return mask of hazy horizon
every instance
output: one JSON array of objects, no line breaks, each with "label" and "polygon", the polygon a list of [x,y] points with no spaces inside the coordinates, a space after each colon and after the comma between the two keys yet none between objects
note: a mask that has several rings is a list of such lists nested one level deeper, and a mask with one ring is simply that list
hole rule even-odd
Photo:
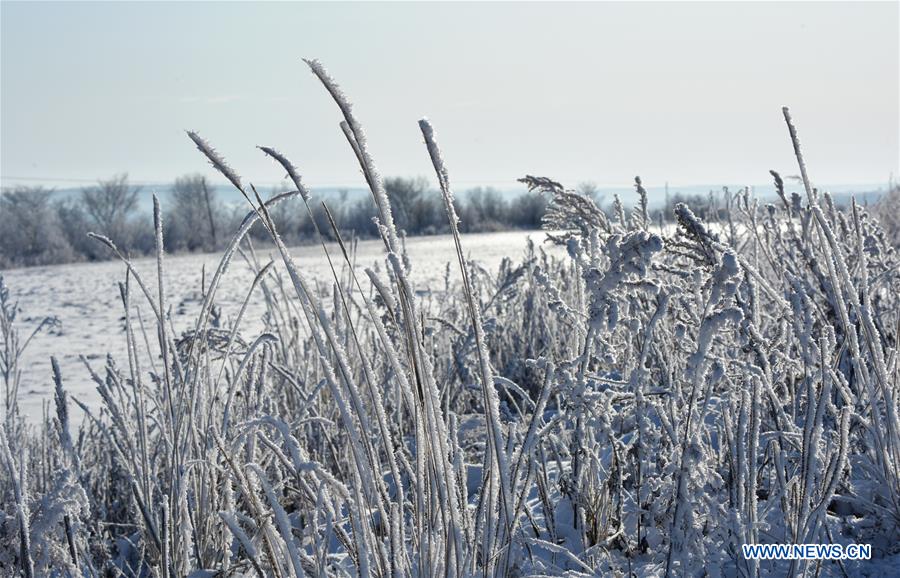
[{"label": "hazy horizon", "polygon": [[254,146],[275,146],[295,162],[310,187],[363,186],[362,177],[337,125],[339,112],[300,58],[319,58],[347,91],[366,130],[378,165],[384,175],[431,176],[416,120],[426,114],[434,123],[457,189],[478,185],[513,188],[524,173],[545,175],[571,186],[587,180],[602,186],[627,186],[637,173],[648,186],[767,182],[770,167],[793,175],[797,170],[779,107],[791,105],[814,181],[825,184],[882,184],[899,171],[898,3],[760,3],[440,4],[24,3],[3,1],[2,6],[2,185],[42,183],[64,189],[127,171],[137,183],[169,182],[180,174],[200,172],[220,181],[182,131],[192,128],[210,140],[244,178],[266,185],[284,176]]}]

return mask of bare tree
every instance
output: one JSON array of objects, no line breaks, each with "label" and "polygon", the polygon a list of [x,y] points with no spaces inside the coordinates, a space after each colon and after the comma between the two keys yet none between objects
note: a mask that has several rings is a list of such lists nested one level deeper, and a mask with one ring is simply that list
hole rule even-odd
[{"label": "bare tree", "polygon": [[576,192],[594,201],[597,206],[602,208],[606,196],[602,194],[597,184],[592,181],[585,181],[578,184],[576,188]]},{"label": "bare tree", "polygon": [[422,178],[409,178],[393,177],[385,179],[384,186],[391,203],[397,227],[404,230],[410,234],[418,233],[430,224],[438,214],[435,199],[427,197],[428,181]]},{"label": "bare tree", "polygon": [[62,234],[52,202],[53,191],[42,187],[19,187],[3,191],[0,195],[0,265],[40,265],[73,260],[75,256],[71,248]]},{"label": "bare tree", "polygon": [[462,221],[461,226],[464,231],[468,232],[501,230],[505,228],[509,217],[509,206],[499,191],[489,187],[487,188],[477,187],[466,192],[464,196],[464,201],[459,208]]},{"label": "bare tree", "polygon": [[177,241],[185,245],[187,249],[192,250],[199,248],[214,249],[218,246],[216,218],[218,211],[214,192],[206,177],[202,175],[196,174],[177,178],[171,191],[173,206],[173,222],[178,224]]},{"label": "bare tree", "polygon": [[129,184],[127,173],[114,176],[108,180],[100,180],[96,186],[81,189],[81,197],[83,206],[93,225],[99,228],[99,232],[110,237],[116,243],[123,246],[127,245],[129,241],[127,222],[129,217],[137,207],[140,187],[133,187]]},{"label": "bare tree", "polygon": [[874,208],[874,212],[878,217],[888,237],[889,242],[895,247],[900,247],[900,186],[896,186],[891,183],[888,191],[878,202]]}]

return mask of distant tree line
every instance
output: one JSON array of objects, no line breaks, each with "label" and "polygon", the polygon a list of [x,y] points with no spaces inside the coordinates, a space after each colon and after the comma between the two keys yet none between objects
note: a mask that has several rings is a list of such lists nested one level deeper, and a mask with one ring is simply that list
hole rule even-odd
[{"label": "distant tree line", "polygon": [[[134,256],[150,255],[156,250],[150,217],[139,209],[141,187],[130,184],[127,175],[122,174],[81,189],[78,194],[61,199],[52,189],[41,187],[16,187],[0,191],[0,268],[109,259],[111,255],[106,247],[88,237],[87,231],[105,235],[127,254]],[[203,175],[185,175],[174,180],[162,200],[165,245],[168,252],[216,251],[226,244],[249,210],[245,203],[227,204],[217,197],[214,186]],[[477,187],[456,196],[456,206],[462,233],[489,232],[516,229],[531,230],[539,228],[549,200],[539,194],[524,192],[512,198],[492,188]],[[449,233],[449,227],[440,194],[423,178],[386,178],[384,185],[391,202],[396,227],[411,236]],[[288,244],[303,244],[316,239],[313,221],[328,240],[334,236],[323,205],[314,197],[311,207],[312,218],[299,201],[281,203],[270,211],[279,232]],[[327,197],[326,201],[342,235],[369,238],[377,237],[376,208],[370,195],[350,200],[345,190],[341,195]],[[652,212],[653,221],[673,222],[675,205],[685,203],[703,220],[716,221],[724,217],[729,191],[704,195],[667,194],[665,202]],[[596,205],[614,217],[618,201],[608,202],[595,184],[584,181],[574,190],[593,200]],[[250,232],[250,238],[261,243],[267,243],[268,235],[258,223]],[[272,196],[287,189],[270,191]]]},{"label": "distant tree line", "polygon": [[[695,194],[685,194],[678,192],[667,196],[662,207],[654,213],[657,220],[661,217],[666,222],[673,222],[675,218],[675,207],[682,203],[690,207],[694,214],[706,221],[716,221],[724,217],[727,208],[722,196],[711,191],[707,195]],[[729,194],[725,191],[724,195]]]},{"label": "distant tree line", "polygon": [[[137,256],[152,254],[156,247],[149,216],[138,210],[141,187],[132,185],[124,173],[84,188],[76,195],[61,199],[52,189],[41,187],[14,187],[0,192],[0,268],[109,259],[109,249],[87,236],[88,231],[105,235],[127,254]],[[164,238],[168,252],[214,251],[227,242],[249,209],[245,204],[229,205],[219,200],[210,182],[203,175],[187,175],[174,180],[163,203]],[[491,188],[477,188],[456,197],[462,232],[478,232],[539,228],[547,200],[538,194],[526,193],[511,199]],[[450,232],[439,193],[422,178],[387,178],[384,186],[391,201],[397,226],[411,236],[439,234]],[[371,238],[379,235],[375,224],[376,208],[370,196],[351,200],[344,194],[327,202],[342,235]],[[314,240],[315,228],[305,208],[298,201],[282,203],[273,209],[272,216],[280,233],[288,243],[298,244]],[[322,203],[314,202],[311,206],[312,218],[326,237],[333,237]],[[251,238],[264,242],[269,236],[258,226],[250,231]]]}]

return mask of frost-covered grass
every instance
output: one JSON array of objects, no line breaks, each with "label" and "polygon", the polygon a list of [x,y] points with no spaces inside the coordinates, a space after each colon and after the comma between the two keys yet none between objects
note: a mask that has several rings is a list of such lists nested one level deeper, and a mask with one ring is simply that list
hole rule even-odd
[{"label": "frost-covered grass", "polygon": [[[314,203],[287,158],[266,149],[298,189],[265,202],[200,136],[190,135],[202,152],[254,205],[203,288],[203,303],[192,331],[175,334],[162,280],[166,267],[161,213],[155,212],[159,264],[153,279],[130,267],[120,286],[127,356],[90,369],[103,403],[80,424],[72,423],[64,376],[55,370],[55,410],[37,426],[27,426],[16,410],[17,372],[4,372],[5,413],[0,442],[0,567],[29,576],[290,576],[771,575],[860,574],[874,562],[749,562],[740,556],[740,543],[870,542],[877,559],[896,555],[900,518],[900,424],[897,417],[898,258],[875,220],[855,204],[843,212],[807,183],[801,195],[784,190],[776,173],[781,202],[763,207],[746,191],[730,196],[725,222],[706,224],[679,205],[677,229],[652,224],[639,180],[636,208],[605,215],[592,201],[542,177],[523,180],[552,201],[545,223],[568,253],[560,259],[530,245],[523,263],[489,272],[470,263],[456,226],[451,179],[428,121],[419,123],[441,188],[457,256],[438,299],[410,281],[410,263],[359,122],[342,92],[319,64],[310,65],[346,118],[341,127],[374,194],[385,251],[383,268],[357,271],[351,245],[323,246],[333,267],[330,286],[313,283],[281,241],[268,210],[285,202],[304,212]],[[239,251],[257,273],[246,289],[246,302],[264,303],[264,331],[248,333],[242,313],[229,323],[216,313],[216,296],[222,277]],[[243,239],[256,220],[268,229],[285,273],[260,260]],[[4,367],[12,367],[21,348],[11,305],[3,306]]]},{"label": "frost-covered grass", "polygon": [[[21,312],[15,324],[23,334],[32,332],[44,319],[32,313],[52,313],[60,323],[45,328],[30,343],[19,360],[22,374],[18,398],[19,410],[27,420],[41,420],[43,403],[52,402],[51,356],[55,356],[65,379],[66,392],[96,410],[100,405],[100,397],[79,356],[84,356],[93,364],[102,365],[107,354],[122,362],[127,359],[122,305],[116,284],[124,278],[124,266],[118,260],[93,263],[60,265],[0,272]],[[168,318],[176,335],[193,328],[202,305],[204,273],[214,271],[221,255],[213,253],[172,255],[166,254],[164,286],[171,311]],[[447,262],[456,259],[452,238],[448,235],[408,237],[404,247],[413,266],[409,277],[425,299],[441,299],[444,291]],[[564,255],[564,248],[545,244],[546,233],[539,231],[515,231],[511,232],[465,234],[465,250],[479,267],[494,271],[507,256],[517,262],[523,258],[529,238],[553,255]],[[252,266],[240,258],[221,279],[216,294],[216,308],[222,324],[230,324],[242,308],[246,293],[255,276]],[[331,271],[320,245],[291,246],[294,261],[323,292],[329,290],[332,279]],[[357,271],[362,275],[366,267],[383,268],[384,245],[380,239],[354,239],[351,243]],[[250,337],[264,331],[265,301],[256,299],[247,304],[241,327],[241,336]],[[153,278],[156,268],[155,259],[142,257],[131,262],[142,276]],[[254,248],[259,259],[268,259],[270,248],[255,242]],[[136,300],[131,306],[148,323],[149,310]],[[273,274],[284,270],[283,264],[275,262]],[[340,251],[337,242],[326,244],[331,251]],[[281,208],[296,210],[296,206],[285,202]],[[72,418],[80,420],[80,411],[76,408]]]}]

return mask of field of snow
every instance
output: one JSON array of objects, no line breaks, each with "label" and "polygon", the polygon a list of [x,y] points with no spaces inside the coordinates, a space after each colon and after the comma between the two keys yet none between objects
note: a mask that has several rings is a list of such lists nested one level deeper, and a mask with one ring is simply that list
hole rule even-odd
[{"label": "field of snow", "polygon": [[[19,401],[22,412],[31,419],[40,418],[42,402],[52,402],[53,390],[50,355],[58,359],[66,387],[71,395],[94,408],[99,398],[89,372],[81,360],[82,355],[99,372],[108,352],[120,365],[127,362],[124,335],[124,312],[117,285],[125,278],[125,264],[115,261],[39,267],[0,271],[14,301],[18,301],[20,311],[17,323],[23,335],[28,335],[48,316],[55,316],[61,323],[55,328],[39,333],[28,346],[22,361],[22,382]],[[208,282],[222,255],[212,253],[171,256],[166,259],[165,286],[167,301],[172,306],[172,323],[178,333],[192,329],[202,302],[201,285],[204,266]],[[446,265],[456,259],[452,236],[439,236],[409,238],[405,244],[413,266],[411,277],[418,291],[442,290]],[[473,260],[494,271],[504,257],[520,261],[528,238],[539,245],[546,235],[541,232],[514,231],[466,235],[466,248]],[[239,257],[227,273],[216,299],[225,319],[236,317],[254,276],[249,266]],[[326,289],[330,287],[331,272],[320,245],[309,245],[290,249],[298,266],[315,281],[324,281]],[[356,253],[357,269],[383,265],[383,244],[375,239],[358,242]],[[258,298],[250,301],[242,324],[244,336],[253,339],[262,328],[261,318],[266,306]],[[134,261],[136,269],[156,294],[156,259],[146,258]],[[147,303],[135,298],[133,302],[150,328],[153,324]],[[278,255],[267,249],[258,251],[257,256],[262,263]],[[328,247],[333,257],[340,254],[337,244]]]}]

